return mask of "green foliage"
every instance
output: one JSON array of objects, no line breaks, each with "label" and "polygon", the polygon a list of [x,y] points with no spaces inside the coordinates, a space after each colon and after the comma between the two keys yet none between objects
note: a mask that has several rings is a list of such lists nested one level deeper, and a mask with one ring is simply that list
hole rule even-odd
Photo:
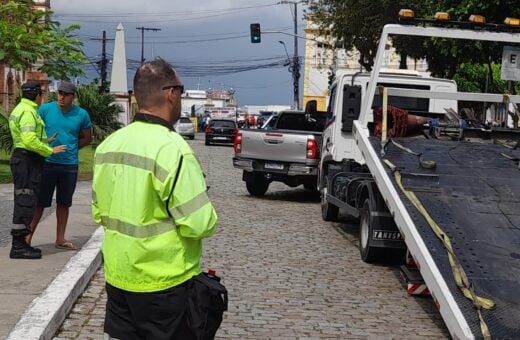
[{"label": "green foliage", "polygon": [[[487,22],[502,23],[505,17],[520,17],[518,0],[495,0],[491,1],[463,0],[455,0],[441,1],[430,0],[420,1],[416,0],[404,1],[379,0],[375,1],[337,0],[322,0],[311,3],[307,17],[317,23],[322,34],[330,37],[341,43],[336,46],[348,49],[353,47],[357,48],[361,54],[360,64],[370,71],[372,66],[383,25],[389,23],[396,22],[399,8],[409,8],[414,10],[417,17],[432,18],[434,13],[438,11],[448,12],[453,20],[462,21],[467,21],[471,14],[480,14],[486,17]],[[429,39],[406,37],[396,37],[393,42],[398,52],[415,58],[426,58],[432,75],[438,77],[453,78],[458,71],[461,64],[475,64],[488,65],[501,63],[502,44],[486,42],[479,42],[464,40]]]},{"label": "green foliage", "polygon": [[0,150],[2,150],[8,153],[12,151],[13,146],[13,142],[9,127],[8,120],[8,116],[1,108],[0,111]]},{"label": "green foliage", "polygon": [[373,65],[382,28],[385,24],[397,22],[397,14],[400,8],[406,8],[410,6],[414,3],[418,4],[423,3],[416,0],[411,0],[407,1],[401,0],[386,0],[368,1],[346,0],[321,0],[310,4],[307,18],[316,23],[319,27],[321,35],[331,38],[336,41],[336,47],[340,47],[348,49],[355,47],[360,53],[360,58],[358,61],[364,68],[370,71]]},{"label": "green foliage", "polygon": [[82,43],[75,36],[75,31],[79,29],[79,25],[72,25],[62,30],[59,23],[51,19],[52,11],[37,10],[32,8],[32,1],[28,0],[0,2],[0,50],[0,60],[18,70],[26,70],[38,61],[43,61],[43,65],[38,69],[57,79],[67,79],[72,76],[78,76],[84,74],[79,65],[86,63],[86,59],[81,50]]},{"label": "green foliage", "polygon": [[114,131],[120,128],[123,125],[117,120],[120,113],[124,112],[123,108],[118,104],[114,103],[115,99],[114,96],[107,93],[99,93],[97,85],[93,84],[88,85],[81,85],[77,87],[77,96],[79,105],[89,113],[93,126],[93,132],[94,142],[97,143],[101,141]]},{"label": "green foliage", "polygon": [[[504,94],[509,92],[507,81],[501,80],[500,74],[501,68],[499,64],[491,64],[491,76],[487,81],[489,70],[489,65],[473,64],[461,64],[458,68],[453,78],[457,84],[458,90],[464,92],[495,93]],[[517,84],[516,89],[516,94],[520,89],[520,84]]]}]

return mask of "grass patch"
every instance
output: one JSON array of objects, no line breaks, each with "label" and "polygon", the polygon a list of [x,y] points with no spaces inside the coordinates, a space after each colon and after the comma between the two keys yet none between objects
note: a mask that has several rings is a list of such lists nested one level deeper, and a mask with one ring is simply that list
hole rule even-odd
[{"label": "grass patch", "polygon": [[[79,155],[79,165],[78,180],[87,181],[92,179],[93,171],[93,161],[95,149],[90,146],[86,146],[80,150]],[[10,155],[4,151],[0,151],[0,183],[4,184],[7,183],[12,183],[12,177],[10,167],[9,165]]]}]

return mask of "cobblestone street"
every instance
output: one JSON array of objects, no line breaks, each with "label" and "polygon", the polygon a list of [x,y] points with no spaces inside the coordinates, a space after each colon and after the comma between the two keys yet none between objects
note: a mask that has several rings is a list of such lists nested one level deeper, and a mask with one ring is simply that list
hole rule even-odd
[{"label": "cobblestone street", "polygon": [[[300,187],[291,188],[279,183],[272,183],[264,198],[252,197],[247,193],[241,172],[232,166],[233,147],[227,146],[204,146],[203,134],[197,134],[195,141],[190,141],[207,175],[210,196],[219,213],[219,224],[217,234],[204,242],[203,269],[215,268],[229,291],[229,309],[217,334],[218,339],[433,339],[449,338],[449,334],[431,299],[409,297],[402,285],[398,268],[367,264],[361,261],[357,247],[357,227],[325,222],[321,219],[319,196]],[[106,296],[104,290],[103,272],[100,268],[54,339],[102,339]]]}]

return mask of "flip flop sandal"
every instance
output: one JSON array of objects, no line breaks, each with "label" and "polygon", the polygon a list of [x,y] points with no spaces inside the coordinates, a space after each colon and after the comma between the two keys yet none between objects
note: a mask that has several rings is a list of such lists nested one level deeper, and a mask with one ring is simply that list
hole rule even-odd
[{"label": "flip flop sandal", "polygon": [[55,244],[55,248],[59,249],[70,250],[78,250],[78,248],[72,243],[67,241],[61,244]]}]

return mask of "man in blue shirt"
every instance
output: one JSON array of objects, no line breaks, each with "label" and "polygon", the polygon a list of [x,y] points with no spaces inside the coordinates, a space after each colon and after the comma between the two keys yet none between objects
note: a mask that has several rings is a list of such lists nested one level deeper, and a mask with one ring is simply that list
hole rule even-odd
[{"label": "man in blue shirt", "polygon": [[[65,239],[65,231],[68,219],[69,209],[72,203],[72,198],[76,185],[79,161],[78,156],[79,149],[91,143],[92,137],[92,125],[89,115],[85,110],[74,104],[76,90],[74,84],[67,82],[61,82],[58,88],[58,100],[42,105],[38,111],[45,124],[46,135],[56,137],[51,146],[63,144],[67,146],[66,152],[49,156],[45,161],[38,197],[37,208],[31,223],[31,229],[33,234],[45,209],[51,206],[54,189],[56,189],[56,208],[57,230],[55,245],[58,249],[77,250],[76,246]],[[31,241],[32,234],[26,238],[28,245]]]}]

